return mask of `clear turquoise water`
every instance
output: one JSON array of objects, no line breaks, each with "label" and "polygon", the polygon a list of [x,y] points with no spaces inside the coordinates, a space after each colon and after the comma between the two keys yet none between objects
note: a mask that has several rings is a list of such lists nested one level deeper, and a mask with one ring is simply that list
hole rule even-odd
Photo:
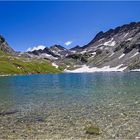
[{"label": "clear turquoise water", "polygon": [[[95,137],[100,138],[133,138],[139,136],[139,131],[140,127],[139,123],[140,119],[140,72],[122,73],[115,73],[111,73],[67,74],[45,74],[36,75],[20,76],[0,77],[0,134],[0,138],[59,138],[57,139],[64,138],[91,138]],[[95,124],[99,126],[101,131],[101,135],[97,136],[90,136],[85,134],[84,127],[89,124]],[[8,114],[7,112],[13,112]]]}]

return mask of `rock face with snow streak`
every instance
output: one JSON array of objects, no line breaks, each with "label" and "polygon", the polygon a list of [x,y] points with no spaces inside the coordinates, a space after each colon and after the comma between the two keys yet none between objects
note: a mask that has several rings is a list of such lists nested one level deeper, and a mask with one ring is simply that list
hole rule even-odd
[{"label": "rock face with snow streak", "polygon": [[[121,26],[114,29],[111,29],[106,32],[100,32],[96,35],[94,39],[86,45],[82,47],[76,52],[75,53],[76,58],[72,56],[71,59],[68,55],[65,59],[65,60],[68,64],[68,57],[69,59],[69,63],[72,62],[76,64],[70,64],[74,66],[68,68],[72,68],[72,70],[82,68],[86,65],[89,69],[90,72],[92,69],[89,68],[95,68],[99,71],[105,71],[105,69],[103,69],[108,67],[108,71],[115,70],[116,67],[120,66],[119,69],[128,71],[126,70],[136,69],[140,68],[140,22],[134,23],[136,22],[132,22],[132,23]],[[117,68],[116,71],[118,70],[119,71]]]},{"label": "rock face with snow streak", "polygon": [[85,67],[85,64],[87,69],[94,68],[103,70],[106,68],[113,70],[115,70],[115,68],[123,70],[139,69],[140,67],[140,22],[131,22],[133,23],[123,25],[118,27],[114,29],[111,29],[105,32],[100,32],[95,36],[93,40],[88,43],[87,45],[80,47],[81,46],[76,46],[70,49],[67,49],[59,45],[55,45],[49,48],[46,47],[45,49],[41,50],[35,50],[31,52],[27,52],[31,55],[44,58],[46,57],[59,66],[62,66],[64,69],[69,70],[73,70]]},{"label": "rock face with snow streak", "polygon": [[53,45],[55,46],[51,46],[50,49],[53,53],[57,54],[60,58],[64,57],[70,54],[70,51],[62,46],[60,45]]}]

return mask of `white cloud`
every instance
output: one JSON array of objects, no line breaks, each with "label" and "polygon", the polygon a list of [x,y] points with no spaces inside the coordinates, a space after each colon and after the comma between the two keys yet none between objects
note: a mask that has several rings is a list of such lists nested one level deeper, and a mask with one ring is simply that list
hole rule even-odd
[{"label": "white cloud", "polygon": [[70,46],[68,45],[72,44],[72,41],[68,41],[64,43],[66,46]]},{"label": "white cloud", "polygon": [[28,47],[27,52],[29,51],[40,50],[41,49],[42,50],[47,46],[40,45],[39,46],[31,48],[29,48]]}]

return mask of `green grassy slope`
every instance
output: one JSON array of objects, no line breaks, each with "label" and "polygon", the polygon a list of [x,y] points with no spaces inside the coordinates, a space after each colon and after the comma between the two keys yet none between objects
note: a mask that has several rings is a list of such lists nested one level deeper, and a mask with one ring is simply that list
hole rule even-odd
[{"label": "green grassy slope", "polygon": [[32,59],[20,57],[16,57],[6,54],[1,51],[0,52],[0,75],[9,74],[24,74],[41,73],[57,73],[62,71],[58,69],[51,65],[51,63],[50,63],[46,60],[40,60],[34,59],[34,60]]}]

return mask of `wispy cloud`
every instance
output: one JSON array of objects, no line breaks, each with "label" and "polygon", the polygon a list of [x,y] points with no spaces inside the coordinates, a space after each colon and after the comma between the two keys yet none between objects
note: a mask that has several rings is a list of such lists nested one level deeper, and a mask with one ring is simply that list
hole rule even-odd
[{"label": "wispy cloud", "polygon": [[29,48],[28,47],[27,52],[29,51],[40,50],[41,49],[42,50],[47,46],[40,45],[39,46],[31,48]]},{"label": "wispy cloud", "polygon": [[66,46],[70,46],[68,45],[72,44],[72,41],[68,41],[64,43]]}]

